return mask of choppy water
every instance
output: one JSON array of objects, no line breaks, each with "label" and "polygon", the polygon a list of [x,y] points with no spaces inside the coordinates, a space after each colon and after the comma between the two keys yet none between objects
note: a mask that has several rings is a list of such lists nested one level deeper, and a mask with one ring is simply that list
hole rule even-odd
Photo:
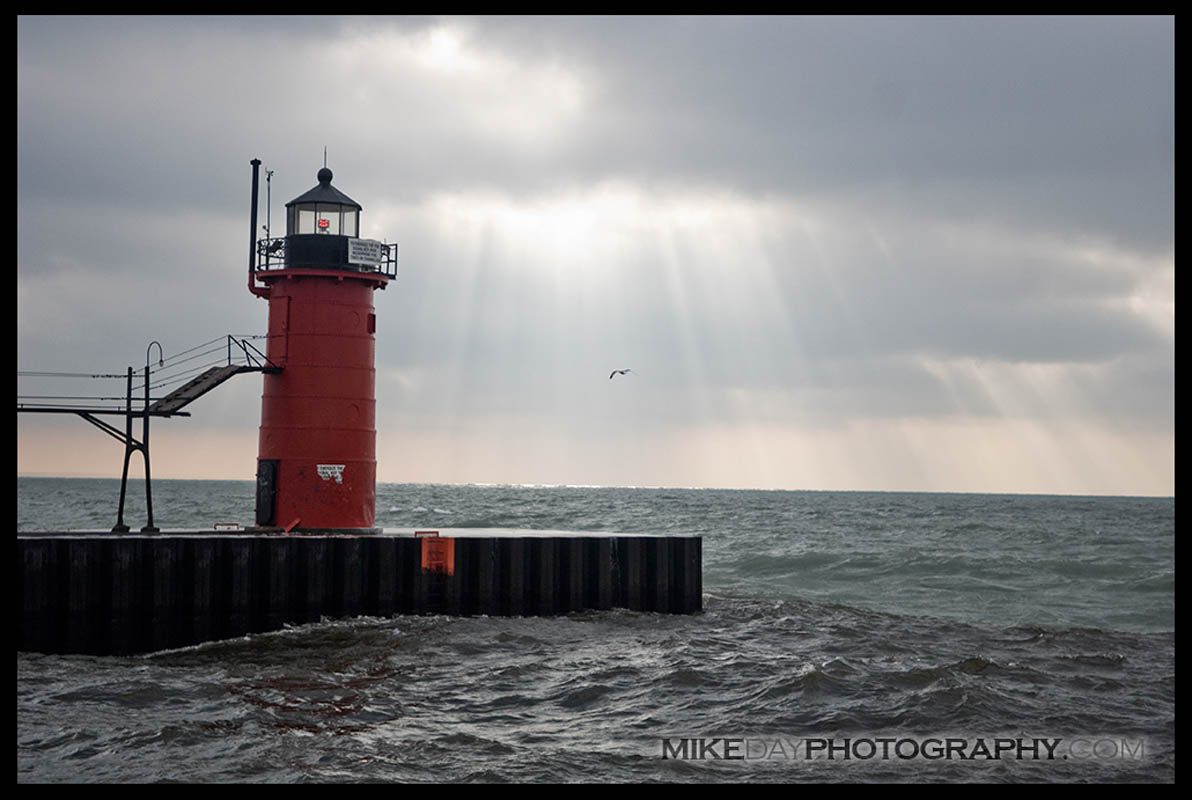
[{"label": "choppy water", "polygon": [[[377,524],[389,527],[505,527],[703,534],[705,613],[683,617],[613,611],[543,619],[418,617],[331,621],[184,650],[127,659],[18,654],[18,781],[300,781],[1174,781],[1174,499],[525,487],[381,485]],[[110,528],[119,482],[18,478],[18,529]],[[156,521],[164,528],[251,520],[253,483],[162,481],[154,484]],[[963,759],[994,739],[1057,740],[1051,755]],[[704,739],[706,757],[676,757],[683,740]],[[956,745],[946,756],[934,757],[936,741]],[[133,507],[128,521],[138,527],[144,513]]]}]

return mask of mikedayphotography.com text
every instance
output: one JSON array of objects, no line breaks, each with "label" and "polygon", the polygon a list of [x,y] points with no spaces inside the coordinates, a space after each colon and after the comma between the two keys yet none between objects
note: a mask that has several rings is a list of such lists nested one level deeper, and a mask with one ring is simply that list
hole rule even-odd
[{"label": "mikedayphotography.com text", "polygon": [[1148,750],[1146,739],[1126,736],[1023,737],[993,736],[988,737],[938,736],[920,737],[879,735],[848,737],[789,737],[765,736],[667,737],[660,740],[662,758],[678,760],[761,761],[818,761],[822,760],[859,761],[881,760],[892,761],[930,760],[965,761],[1025,760],[1038,761],[1099,760],[1140,760],[1146,758]]}]

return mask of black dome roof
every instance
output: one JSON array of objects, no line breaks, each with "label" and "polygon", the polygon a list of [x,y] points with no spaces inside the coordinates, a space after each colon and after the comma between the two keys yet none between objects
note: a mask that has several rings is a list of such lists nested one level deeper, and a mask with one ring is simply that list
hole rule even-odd
[{"label": "black dome roof", "polygon": [[363,209],[360,205],[331,185],[333,174],[330,169],[323,167],[317,172],[318,185],[296,198],[286,203],[286,207],[301,203],[326,203],[352,206],[359,210]]}]

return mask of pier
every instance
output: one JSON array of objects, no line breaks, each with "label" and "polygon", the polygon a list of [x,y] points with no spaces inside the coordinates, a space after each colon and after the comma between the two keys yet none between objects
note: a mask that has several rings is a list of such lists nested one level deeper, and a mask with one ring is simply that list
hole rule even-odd
[{"label": "pier", "polygon": [[18,534],[19,651],[103,655],[122,655],[160,651],[337,618],[415,614],[538,616],[617,608],[656,613],[695,613],[702,609],[701,542],[700,537],[477,529],[428,532],[388,531],[376,534],[307,531],[300,534],[212,531],[164,532],[151,534],[58,532]]}]

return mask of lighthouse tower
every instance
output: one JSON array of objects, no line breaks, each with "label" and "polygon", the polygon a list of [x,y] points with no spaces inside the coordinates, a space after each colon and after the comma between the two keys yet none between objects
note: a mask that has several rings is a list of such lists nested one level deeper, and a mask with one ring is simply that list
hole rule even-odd
[{"label": "lighthouse tower", "polygon": [[[359,238],[361,206],[331,184],[333,172],[325,167],[317,172],[318,185],[286,204],[286,237],[255,243],[255,259],[250,257],[249,290],[269,301],[267,358],[281,370],[264,376],[257,471],[256,525],[291,530],[374,530],[376,492],[374,347],[376,320],[372,296],[396,275],[396,246]],[[259,162],[254,160],[254,219],[256,204],[256,173]]]}]

